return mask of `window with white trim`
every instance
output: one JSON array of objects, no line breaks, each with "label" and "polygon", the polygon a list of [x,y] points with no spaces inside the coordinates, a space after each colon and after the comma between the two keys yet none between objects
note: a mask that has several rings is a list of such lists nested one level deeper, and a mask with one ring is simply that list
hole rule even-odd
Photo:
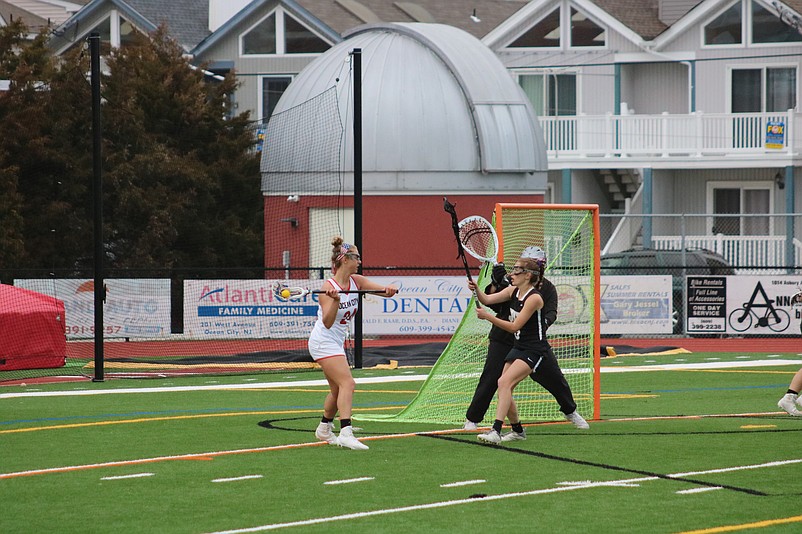
[{"label": "window with white trim", "polygon": [[261,79],[261,123],[267,124],[279,100],[293,79],[289,76],[263,76]]},{"label": "window with white trim", "polygon": [[[711,230],[712,234],[751,236],[759,236],[770,235],[773,229],[770,215],[773,211],[773,201],[772,194],[774,186],[772,182],[709,182],[708,187],[708,198],[709,212],[713,213]],[[742,214],[753,214],[746,217]]]},{"label": "window with white trim", "polygon": [[329,44],[287,13],[283,8],[278,7],[243,33],[240,38],[240,55],[272,55],[295,54],[314,54],[324,52],[330,48]]},{"label": "window with white trim", "polygon": [[744,43],[751,44],[802,43],[802,35],[799,31],[786,21],[784,8],[754,0],[740,0],[721,11],[707,24],[703,26],[703,42],[705,46],[740,45]]},{"label": "window with white trim", "polygon": [[731,112],[736,113],[759,112],[783,112],[789,109],[795,109],[797,104],[797,67],[762,67],[760,68],[732,68],[731,73]]},{"label": "window with white trim", "polygon": [[75,39],[75,43],[66,50],[72,50],[73,48],[85,46],[86,37],[93,32],[98,32],[101,44],[101,54],[106,55],[114,48],[124,47],[135,43],[137,37],[141,38],[146,35],[138,29],[129,21],[120,15],[116,9],[109,12],[109,16],[100,21],[93,27],[86,31],[81,39]]},{"label": "window with white trim", "polygon": [[530,100],[538,116],[569,116],[577,114],[577,78],[576,73],[570,72],[553,73],[549,72],[539,73],[521,73],[517,74],[518,82]]},{"label": "window with white trim", "polygon": [[606,47],[606,29],[594,21],[585,13],[564,1],[561,6],[548,13],[508,45],[509,48],[575,48]]}]

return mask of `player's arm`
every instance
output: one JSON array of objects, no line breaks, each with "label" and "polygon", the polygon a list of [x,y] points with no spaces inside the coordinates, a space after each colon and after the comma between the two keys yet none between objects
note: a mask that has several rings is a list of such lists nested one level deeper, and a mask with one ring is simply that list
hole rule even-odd
[{"label": "player's arm", "polygon": [[501,319],[481,308],[477,309],[477,316],[481,319],[487,320],[496,326],[510,333],[514,333],[520,330],[532,316],[535,312],[543,307],[543,298],[538,294],[533,294],[524,301],[523,309],[517,315],[513,322]]},{"label": "player's arm", "polygon": [[512,298],[512,294],[514,290],[514,287],[508,287],[495,293],[489,295],[479,288],[474,281],[470,280],[469,279],[468,284],[469,289],[475,293],[480,303],[490,306],[508,301]]},{"label": "player's arm", "polygon": [[334,324],[339,307],[340,299],[339,290],[331,285],[329,281],[327,281],[321,286],[321,290],[326,292],[319,294],[318,298],[322,313],[322,321],[325,328],[330,329]]},{"label": "player's arm", "polygon": [[542,285],[542,297],[544,302],[542,310],[545,322],[545,327],[547,329],[556,322],[558,307],[558,294],[555,285],[546,279]]},{"label": "player's arm", "polygon": [[[494,266],[491,272],[490,282],[485,287],[484,292],[489,295],[496,293],[510,286],[510,283],[507,277],[506,269],[503,263],[499,263]],[[497,313],[501,313],[503,305],[499,304],[489,306]]]},{"label": "player's arm", "polygon": [[352,276],[356,283],[359,289],[373,291],[384,291],[384,293],[378,293],[379,296],[388,297],[393,297],[399,290],[394,286],[384,286],[377,283],[362,275],[354,274]]}]

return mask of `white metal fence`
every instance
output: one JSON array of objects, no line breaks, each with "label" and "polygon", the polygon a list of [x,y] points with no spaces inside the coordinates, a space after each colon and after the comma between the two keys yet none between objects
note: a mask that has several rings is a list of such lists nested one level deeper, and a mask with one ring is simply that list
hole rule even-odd
[{"label": "white metal fence", "polygon": [[[789,110],[785,112],[761,113],[707,113],[643,115],[588,115],[540,117],[549,158],[570,156],[585,157],[642,156],[647,155],[665,157],[677,156],[694,157],[765,153],[792,154],[802,149],[795,133],[799,115]],[[769,124],[781,126],[781,131],[769,132]]]},{"label": "white metal fence", "polygon": [[[749,215],[745,214],[722,215],[694,214],[649,215],[629,213],[621,215],[602,215],[602,230],[602,255],[640,248],[667,250],[679,250],[683,248],[707,249],[720,255],[740,274],[761,273],[781,273],[802,268],[802,214]],[[751,226],[745,223],[746,219],[761,220],[770,231],[764,235],[729,235],[722,233],[712,234],[708,230],[714,217],[722,227],[732,228],[734,234],[740,229]],[[788,229],[792,229],[791,234],[787,235]]]}]

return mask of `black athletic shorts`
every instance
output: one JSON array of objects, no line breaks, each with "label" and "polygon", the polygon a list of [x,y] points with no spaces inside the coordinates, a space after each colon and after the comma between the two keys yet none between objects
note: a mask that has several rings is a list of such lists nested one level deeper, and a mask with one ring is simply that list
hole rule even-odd
[{"label": "black athletic shorts", "polygon": [[543,359],[544,355],[535,352],[520,350],[522,349],[512,348],[505,358],[505,362],[510,363],[516,360],[521,360],[528,364],[530,368],[534,371]]}]

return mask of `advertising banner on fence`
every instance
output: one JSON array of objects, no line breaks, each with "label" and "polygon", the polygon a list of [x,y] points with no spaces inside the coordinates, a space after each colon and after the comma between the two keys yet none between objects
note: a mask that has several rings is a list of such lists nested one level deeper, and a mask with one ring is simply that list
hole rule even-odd
[{"label": "advertising banner on fence", "polygon": [[445,277],[371,277],[371,280],[383,285],[393,285],[399,288],[398,294],[389,299],[372,295],[366,297],[364,302],[363,331],[364,335],[449,335],[454,333],[468,307],[472,296],[465,277]]},{"label": "advertising banner on fence", "polygon": [[[296,300],[282,300],[273,293],[273,280],[185,280],[184,285],[184,332],[187,336],[204,338],[303,338],[308,336],[316,319],[318,305],[317,294],[306,295]],[[374,295],[365,295],[363,301],[363,334],[367,336],[390,335],[452,335],[470,304],[471,295],[464,276],[425,277],[402,276],[398,277],[371,277],[377,284],[398,286],[400,292],[390,300]],[[601,334],[671,333],[672,291],[671,276],[636,276],[632,277],[604,276],[601,282]],[[559,307],[557,323],[548,331],[550,335],[573,334],[590,321],[593,301],[586,284],[579,277],[574,283],[564,278],[557,285]],[[323,281],[281,280],[284,284],[301,286],[307,289],[319,289]]]},{"label": "advertising banner on fence", "polygon": [[[618,334],[671,334],[673,305],[672,276],[601,276],[600,331],[601,335]],[[560,294],[558,325],[564,310],[564,298]]]},{"label": "advertising banner on fence", "polygon": [[800,335],[800,310],[792,307],[792,299],[802,286],[802,276],[771,275],[743,276],[690,276],[686,277],[687,299],[687,333],[744,334],[767,336],[776,335]]},{"label": "advertising banner on fence", "polygon": [[[297,300],[281,300],[274,294],[273,287],[275,280],[184,280],[184,332],[186,336],[202,338],[303,338],[309,335],[317,315],[317,295],[307,295]],[[301,286],[307,289],[319,289],[323,281],[293,280],[284,283]]]},{"label": "advertising banner on fence", "polygon": [[[105,338],[121,338],[162,337],[170,335],[170,279],[105,279],[106,301],[103,309]],[[94,338],[94,281],[90,279],[17,279],[13,285],[56,297],[64,302],[65,308],[67,339]]]},{"label": "advertising banner on fence", "polygon": [[[308,336],[317,317],[318,299],[316,294],[305,295],[297,300],[282,300],[273,293],[274,280],[187,280],[184,284],[184,333],[192,337],[235,338],[302,338]],[[471,296],[464,277],[370,277],[381,285],[394,285],[399,288],[399,293],[391,299],[365,294],[363,301],[363,335],[448,335],[454,332],[461,319]],[[281,280],[284,285],[299,285],[307,289],[319,289],[323,281]]]}]

